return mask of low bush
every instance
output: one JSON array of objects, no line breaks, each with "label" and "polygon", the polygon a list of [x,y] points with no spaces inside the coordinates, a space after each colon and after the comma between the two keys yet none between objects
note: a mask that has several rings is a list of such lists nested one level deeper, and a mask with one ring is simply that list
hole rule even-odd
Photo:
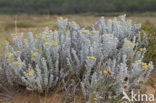
[{"label": "low bush", "polygon": [[110,101],[114,100],[115,103],[121,100],[123,92],[129,94],[131,90],[139,89],[143,89],[142,83],[146,82],[153,68],[152,62],[146,63],[143,62],[144,54],[146,50],[147,42],[147,37],[145,33],[141,33],[141,24],[132,24],[131,21],[127,21],[124,15],[119,17],[119,21],[116,17],[112,20],[105,21],[104,16],[94,25],[89,28],[90,29],[83,28],[73,21],[69,21],[60,17],[58,18],[57,22],[58,26],[58,30],[52,31],[46,28],[44,32],[38,34],[28,33],[28,39],[24,39],[22,33],[18,34],[13,34],[13,46],[6,42],[6,51],[4,61],[1,65],[1,69],[3,70],[9,84],[13,86],[16,85],[21,85],[25,87],[29,90],[42,92],[46,92],[57,89],[65,91],[65,94],[71,97],[81,90],[87,103],[102,103],[105,101]]}]

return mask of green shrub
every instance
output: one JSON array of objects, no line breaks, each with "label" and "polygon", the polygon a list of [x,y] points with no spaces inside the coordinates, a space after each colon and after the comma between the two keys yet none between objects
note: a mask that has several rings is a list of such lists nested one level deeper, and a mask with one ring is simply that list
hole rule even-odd
[{"label": "green shrub", "polygon": [[154,62],[156,62],[156,26],[144,25],[143,24],[142,28],[148,35],[149,33],[148,38],[148,42],[147,53],[146,51],[144,59],[147,63],[148,62],[152,60]]}]

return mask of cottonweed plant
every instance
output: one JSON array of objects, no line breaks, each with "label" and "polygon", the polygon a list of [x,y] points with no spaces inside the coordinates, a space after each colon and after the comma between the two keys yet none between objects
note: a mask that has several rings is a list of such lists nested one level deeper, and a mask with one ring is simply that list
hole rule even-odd
[{"label": "cottonweed plant", "polygon": [[2,65],[1,69],[4,69],[8,82],[13,85],[21,85],[25,86],[29,90],[34,90],[42,92],[49,91],[53,88],[57,88],[58,85],[62,84],[60,87],[68,93],[66,94],[71,93],[71,89],[76,95],[77,90],[81,88],[83,96],[87,103],[104,103],[105,101],[121,99],[122,91],[129,93],[133,89],[137,88],[141,88],[143,83],[147,80],[153,67],[152,62],[146,63],[143,62],[144,54],[146,50],[147,42],[147,38],[145,33],[141,33],[141,24],[132,24],[132,21],[126,19],[125,15],[118,17],[117,19],[116,17],[112,20],[105,21],[104,16],[94,25],[89,29],[83,28],[75,22],[59,17],[57,21],[58,26],[58,30],[53,31],[46,28],[45,31],[39,34],[28,33],[28,38],[26,39],[23,38],[23,34],[13,34],[13,41],[14,45],[10,45],[9,43],[6,43],[5,68]]}]

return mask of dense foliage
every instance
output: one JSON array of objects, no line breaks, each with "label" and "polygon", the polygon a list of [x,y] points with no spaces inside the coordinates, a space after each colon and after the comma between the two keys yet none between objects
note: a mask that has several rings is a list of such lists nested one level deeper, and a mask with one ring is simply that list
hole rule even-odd
[{"label": "dense foliage", "polygon": [[139,89],[143,89],[142,85],[148,78],[153,68],[152,62],[147,63],[143,62],[144,54],[146,50],[147,38],[146,34],[141,32],[141,24],[132,24],[131,20],[126,20],[125,15],[119,17],[121,19],[114,18],[113,20],[105,21],[104,16],[94,25],[89,28],[83,28],[73,21],[69,21],[60,17],[58,18],[57,22],[58,26],[58,30],[52,31],[47,28],[44,32],[38,34],[28,33],[28,39],[23,38],[23,33],[16,34],[12,34],[13,38],[13,44],[6,43],[6,53],[0,67],[4,74],[6,80],[11,86],[20,85],[24,86],[28,90],[43,92],[57,89],[65,91],[65,94],[70,94],[74,95],[81,90],[85,100],[89,103],[103,103],[107,100],[114,100],[118,101],[121,100],[123,92],[129,94],[133,90]]},{"label": "dense foliage", "polygon": [[148,43],[147,52],[145,54],[144,62],[145,60],[147,62],[151,60],[155,63],[156,63],[156,27],[152,25],[143,25],[142,27],[142,31],[143,29],[148,35],[149,33],[148,38]]},{"label": "dense foliage", "polygon": [[0,13],[32,13],[51,14],[60,14],[75,13],[94,12],[120,12],[124,11],[135,12],[140,11],[138,12],[151,11],[156,11],[156,0],[0,0]]}]

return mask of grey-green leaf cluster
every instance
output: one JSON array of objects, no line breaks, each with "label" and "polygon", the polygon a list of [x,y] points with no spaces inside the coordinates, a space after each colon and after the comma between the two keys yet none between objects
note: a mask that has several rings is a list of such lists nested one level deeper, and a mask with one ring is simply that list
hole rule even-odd
[{"label": "grey-green leaf cluster", "polygon": [[23,38],[23,33],[17,34],[13,34],[13,45],[6,43],[6,47],[5,62],[1,66],[1,70],[4,70],[7,78],[8,83],[12,85],[21,85],[25,86],[29,90],[33,90],[42,92],[50,90],[56,88],[62,84],[61,89],[68,93],[72,89],[74,88],[73,92],[81,89],[85,99],[89,103],[103,103],[103,101],[120,97],[123,91],[128,92],[133,89],[137,87],[141,87],[143,82],[147,80],[153,68],[152,62],[146,63],[143,62],[144,54],[146,51],[147,38],[145,33],[141,33],[141,24],[133,24],[132,21],[126,19],[125,15],[118,17],[117,19],[116,17],[112,20],[105,21],[103,16],[96,24],[89,28],[82,28],[80,25],[73,21],[71,22],[66,19],[59,17],[57,21],[58,26],[58,30],[53,31],[46,28],[44,32],[38,34],[28,33],[28,38]]}]

